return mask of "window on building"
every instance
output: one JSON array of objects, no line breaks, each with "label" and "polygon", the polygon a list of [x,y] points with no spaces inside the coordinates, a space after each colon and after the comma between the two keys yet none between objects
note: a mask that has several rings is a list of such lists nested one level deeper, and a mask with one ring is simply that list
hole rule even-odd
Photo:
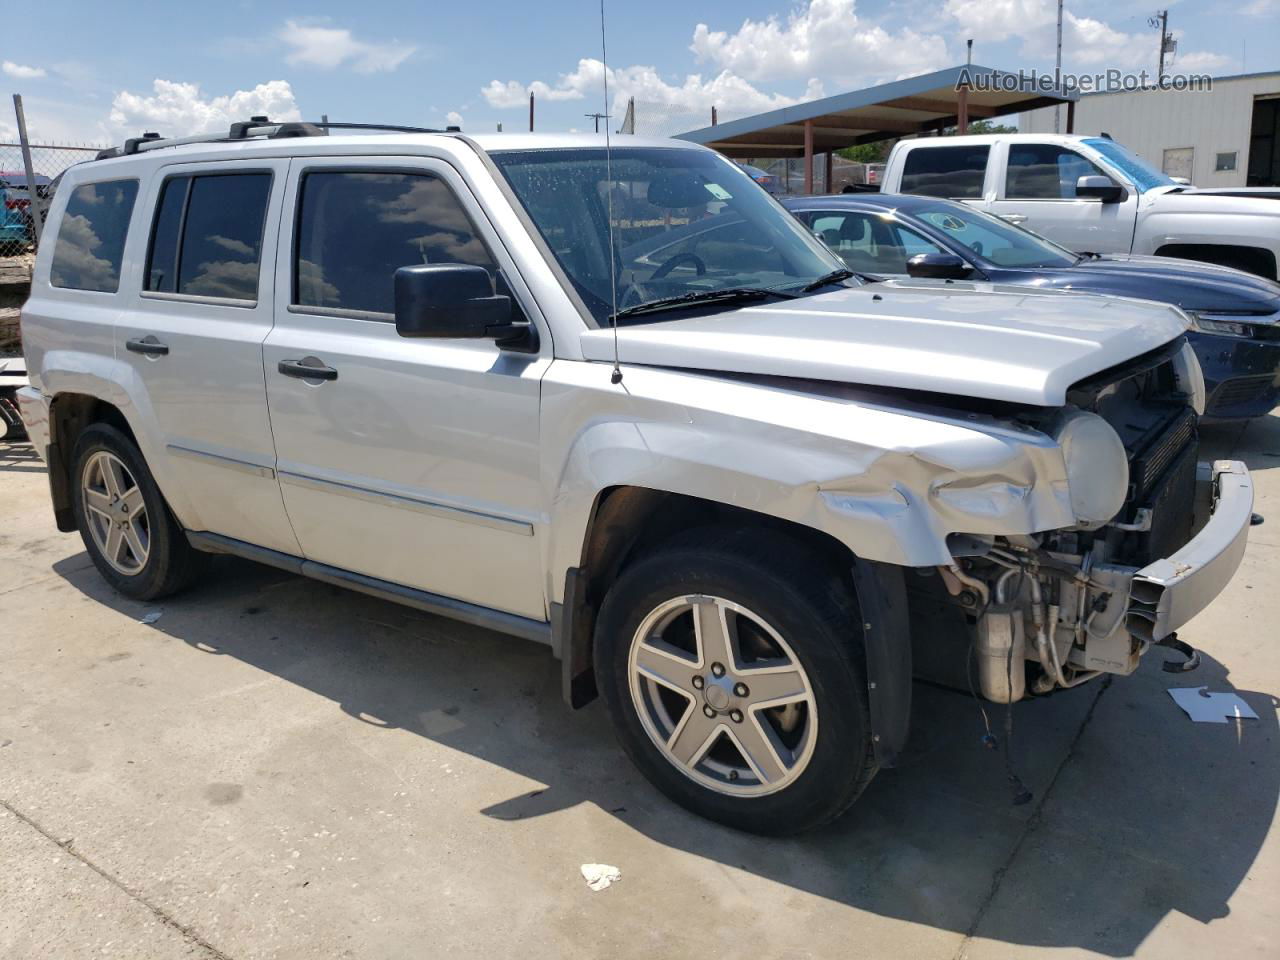
[{"label": "window on building", "polygon": [[306,174],[302,182],[294,270],[294,305],[391,315],[394,311],[394,273],[399,267],[418,264],[455,263],[478,265],[493,270],[496,265],[451,188],[438,178],[424,174],[360,172],[315,172]]},{"label": "window on building", "polygon": [[139,184],[131,179],[81,185],[72,192],[58,230],[51,270],[51,283],[56,287],[114,293],[119,289],[120,273],[128,228]]},{"label": "window on building", "polygon": [[901,192],[956,199],[974,199],[982,197],[989,146],[918,147],[907,152],[900,187]]},{"label": "window on building", "polygon": [[1215,155],[1215,172],[1224,172],[1235,171],[1237,168],[1237,151],[1221,152]]},{"label": "window on building", "polygon": [[272,177],[270,173],[236,173],[173,178],[165,182],[153,228],[145,288],[152,291],[235,300],[257,300],[263,230]]}]

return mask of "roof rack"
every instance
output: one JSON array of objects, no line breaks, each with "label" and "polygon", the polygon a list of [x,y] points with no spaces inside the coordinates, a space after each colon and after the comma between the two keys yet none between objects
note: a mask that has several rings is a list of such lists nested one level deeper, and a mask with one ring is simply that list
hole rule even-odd
[{"label": "roof rack", "polygon": [[360,130],[408,133],[460,133],[462,128],[451,125],[444,130],[420,127],[385,124],[334,122],[306,122],[298,121],[272,122],[265,116],[255,116],[246,121],[233,122],[227,133],[210,133],[178,138],[164,138],[154,132],[148,132],[139,137],[126,139],[123,145],[99,151],[94,159],[100,160],[135,154],[152,150],[196,143],[220,143],[241,141],[251,139],[279,139],[301,137],[326,136],[330,130]]}]

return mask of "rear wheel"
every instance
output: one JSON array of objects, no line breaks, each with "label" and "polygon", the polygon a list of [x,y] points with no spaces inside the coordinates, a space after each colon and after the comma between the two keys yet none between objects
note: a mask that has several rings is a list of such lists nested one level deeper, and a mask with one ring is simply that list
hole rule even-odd
[{"label": "rear wheel", "polygon": [[140,452],[130,439],[112,426],[94,423],[79,436],[73,456],[73,511],[85,547],[102,576],[118,591],[134,599],[157,599],[187,586],[201,571],[207,556],[194,550],[166,505]]},{"label": "rear wheel", "polygon": [[834,819],[852,804],[876,771],[871,744],[862,648],[855,603],[846,582],[789,540],[708,533],[705,545],[682,545],[660,551],[623,571],[601,608],[596,637],[596,676],[624,749],[647,777],[669,796],[696,813],[737,828],[765,834],[792,834]]}]

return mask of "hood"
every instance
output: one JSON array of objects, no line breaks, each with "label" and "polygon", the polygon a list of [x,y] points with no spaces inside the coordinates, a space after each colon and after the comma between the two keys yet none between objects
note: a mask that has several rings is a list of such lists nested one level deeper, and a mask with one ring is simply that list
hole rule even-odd
[{"label": "hood", "polygon": [[[1072,267],[1028,271],[1043,280],[1043,285],[1057,289],[1154,300],[1175,305],[1183,309],[1215,313],[1275,314],[1280,312],[1280,284],[1262,277],[1231,268],[1194,261],[1169,258],[1118,254],[1083,261]],[[993,268],[991,272],[1000,280],[1001,268]]]},{"label": "hood", "polygon": [[[620,326],[617,332],[619,359],[627,364],[800,378],[925,391],[1037,406],[1061,406],[1071,384],[1172,341],[1186,330],[1186,317],[1173,307],[1121,299],[976,283],[929,281],[892,281],[790,301],[773,302],[680,318]],[[583,332],[582,349],[587,360],[613,360],[613,331],[603,328]]]},{"label": "hood", "polygon": [[1255,194],[1242,194],[1238,191],[1222,192],[1210,189],[1200,190],[1193,188],[1170,188],[1162,191],[1151,191],[1143,197],[1144,204],[1159,212],[1236,215],[1263,215],[1271,217],[1280,217],[1280,206],[1272,195],[1262,192]]}]

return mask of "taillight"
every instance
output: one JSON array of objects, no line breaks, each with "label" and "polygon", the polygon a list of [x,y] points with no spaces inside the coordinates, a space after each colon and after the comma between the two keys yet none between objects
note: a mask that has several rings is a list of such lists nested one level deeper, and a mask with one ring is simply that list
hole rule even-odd
[{"label": "taillight", "polygon": [[5,208],[10,210],[28,207],[30,203],[30,199],[14,199],[6,198],[4,202]]}]

